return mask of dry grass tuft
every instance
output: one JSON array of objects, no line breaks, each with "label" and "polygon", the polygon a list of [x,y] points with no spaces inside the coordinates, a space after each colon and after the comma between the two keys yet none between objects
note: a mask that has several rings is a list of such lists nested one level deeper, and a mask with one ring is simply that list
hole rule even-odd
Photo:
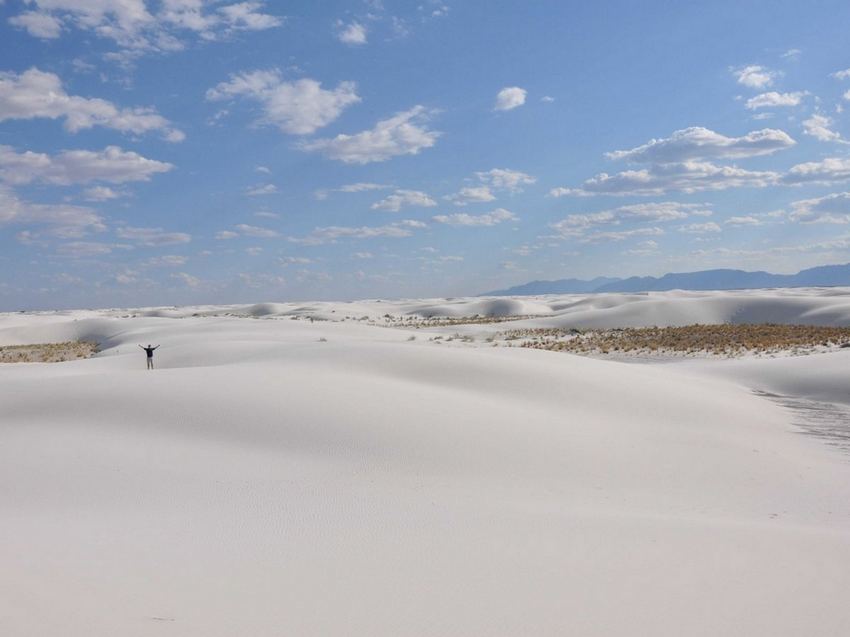
[{"label": "dry grass tuft", "polygon": [[0,363],[54,363],[89,358],[99,351],[97,343],[82,341],[70,341],[72,342],[21,345],[9,346],[0,346]]},{"label": "dry grass tuft", "polygon": [[587,331],[564,329],[530,329],[505,332],[502,337],[508,341],[518,341],[517,346],[567,352],[583,355],[624,356],[706,356],[735,357],[749,355],[767,356],[781,354],[801,355],[827,351],[850,346],[850,327],[828,327],[805,325],[754,324],[736,324],[706,325],[697,324],[681,327],[667,327],[629,328]]}]

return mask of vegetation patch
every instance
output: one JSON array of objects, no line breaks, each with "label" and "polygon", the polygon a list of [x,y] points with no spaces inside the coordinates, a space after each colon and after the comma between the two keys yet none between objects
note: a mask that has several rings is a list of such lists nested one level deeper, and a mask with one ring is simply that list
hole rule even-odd
[{"label": "vegetation patch", "polygon": [[629,328],[585,331],[552,328],[513,330],[502,334],[504,340],[521,347],[559,351],[591,356],[660,356],[691,357],[712,356],[732,358],[747,355],[767,356],[780,355],[799,355],[830,351],[850,346],[850,327],[828,327],[805,325],[756,324],[730,324],[710,325],[696,324],[682,327],[663,327]]},{"label": "vegetation patch", "polygon": [[0,363],[54,363],[89,358],[99,351],[97,343],[82,341],[69,341],[71,342],[20,345],[8,346],[0,346]]}]

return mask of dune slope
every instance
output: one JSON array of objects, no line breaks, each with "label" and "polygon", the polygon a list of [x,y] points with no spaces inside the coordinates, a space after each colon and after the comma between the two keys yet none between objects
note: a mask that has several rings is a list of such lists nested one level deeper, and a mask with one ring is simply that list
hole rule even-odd
[{"label": "dune slope", "polygon": [[[529,350],[441,345],[407,338],[412,332],[357,324],[289,320],[276,305],[256,312],[273,318],[194,316],[199,310],[123,318],[109,312],[40,317],[0,316],[0,343],[85,337],[102,342],[103,351],[90,361],[0,366],[0,633],[20,636],[265,635],[766,635],[845,634],[850,628],[846,589],[850,560],[850,464],[847,457],[796,430],[784,409],[751,393],[744,374],[728,378],[685,366],[642,366]],[[161,343],[155,372],[147,372],[137,343]]]}]

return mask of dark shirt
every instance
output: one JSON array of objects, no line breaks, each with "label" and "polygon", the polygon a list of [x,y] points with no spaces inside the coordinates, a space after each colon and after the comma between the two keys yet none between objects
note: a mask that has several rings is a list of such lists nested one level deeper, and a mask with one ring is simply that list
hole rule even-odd
[{"label": "dark shirt", "polygon": [[154,347],[144,347],[142,348],[146,351],[148,359],[153,357],[153,353],[156,348]]}]

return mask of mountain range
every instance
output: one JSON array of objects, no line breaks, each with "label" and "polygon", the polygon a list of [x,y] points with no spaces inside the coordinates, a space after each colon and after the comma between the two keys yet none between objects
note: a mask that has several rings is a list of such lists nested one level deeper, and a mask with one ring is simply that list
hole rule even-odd
[{"label": "mountain range", "polygon": [[850,263],[841,265],[826,265],[803,270],[795,274],[774,274],[763,271],[747,271],[731,269],[717,269],[683,273],[669,273],[659,277],[648,276],[644,277],[614,278],[598,277],[591,280],[569,279],[534,281],[506,289],[485,293],[480,296],[509,296],[578,293],[665,291],[674,289],[691,290],[718,290],[766,288],[850,286]]}]

